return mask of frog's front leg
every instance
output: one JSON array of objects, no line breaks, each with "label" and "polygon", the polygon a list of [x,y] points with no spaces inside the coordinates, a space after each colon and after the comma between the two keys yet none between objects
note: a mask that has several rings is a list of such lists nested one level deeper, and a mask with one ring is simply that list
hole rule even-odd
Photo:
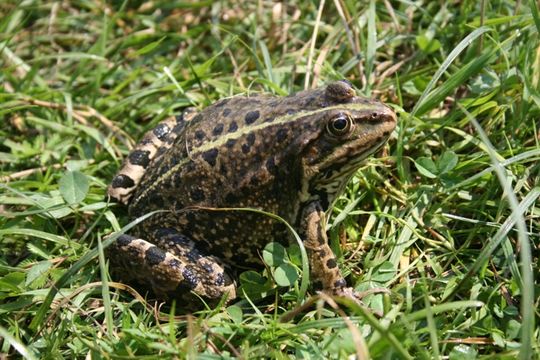
[{"label": "frog's front leg", "polygon": [[318,202],[310,202],[302,211],[301,234],[308,256],[310,263],[311,275],[315,289],[322,289],[323,292],[339,295],[347,295],[352,294],[352,289],[346,288],[346,282],[341,274],[334,254],[329,245],[325,229],[326,224],[324,211]]},{"label": "frog's front leg", "polygon": [[120,236],[108,249],[108,256],[111,261],[111,269],[117,273],[122,280],[135,282],[152,289],[157,296],[162,299],[169,299],[174,298],[192,302],[193,298],[191,291],[207,300],[218,300],[227,293],[227,301],[236,297],[236,287],[217,259],[211,256],[206,256],[196,248],[196,244],[173,229],[161,228],[148,235],[149,241],[125,234]]}]

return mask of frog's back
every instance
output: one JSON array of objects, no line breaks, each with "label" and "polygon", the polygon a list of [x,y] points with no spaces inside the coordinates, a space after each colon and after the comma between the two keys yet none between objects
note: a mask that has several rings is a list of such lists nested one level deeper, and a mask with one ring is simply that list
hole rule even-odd
[{"label": "frog's back", "polygon": [[279,204],[288,206],[292,195],[287,193],[288,189],[298,189],[299,176],[297,164],[287,163],[286,148],[293,138],[297,137],[296,130],[278,122],[289,116],[293,116],[299,111],[320,106],[317,92],[311,91],[287,97],[260,96],[250,97],[238,96],[222,100],[206,108],[201,112],[178,123],[172,130],[174,138],[167,139],[147,168],[135,192],[129,207],[132,216],[139,216],[157,209],[178,210],[192,206],[219,207],[254,207],[280,213]]}]

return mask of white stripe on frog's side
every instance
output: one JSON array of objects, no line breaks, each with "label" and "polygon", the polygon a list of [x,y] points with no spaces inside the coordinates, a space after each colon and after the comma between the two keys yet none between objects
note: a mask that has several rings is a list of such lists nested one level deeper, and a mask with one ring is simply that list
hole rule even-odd
[{"label": "white stripe on frog's side", "polygon": [[238,139],[250,133],[257,132],[270,127],[278,127],[283,124],[324,112],[335,110],[370,111],[386,111],[387,107],[383,104],[371,103],[347,103],[306,111],[301,111],[297,113],[284,115],[276,118],[271,122],[254,123],[253,125],[248,125],[240,128],[236,131],[220,137],[212,141],[205,143],[198,147],[190,149],[188,157],[181,160],[143,191],[139,195],[130,206],[135,206],[141,199],[145,198],[148,193],[152,192],[190,161],[192,157],[210,150],[225,147],[226,141]]}]

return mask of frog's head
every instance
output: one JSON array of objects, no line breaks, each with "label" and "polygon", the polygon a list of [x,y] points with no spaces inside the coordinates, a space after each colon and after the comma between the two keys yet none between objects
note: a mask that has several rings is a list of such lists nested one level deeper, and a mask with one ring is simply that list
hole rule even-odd
[{"label": "frog's head", "polygon": [[302,152],[301,156],[303,184],[300,197],[305,201],[319,199],[325,208],[329,206],[340,193],[349,179],[360,166],[363,160],[382,146],[397,125],[397,115],[388,107],[380,102],[356,96],[354,90],[348,82],[339,81],[330,84],[320,92],[319,99],[320,108],[311,112],[308,120],[311,128],[310,135],[303,137]]}]

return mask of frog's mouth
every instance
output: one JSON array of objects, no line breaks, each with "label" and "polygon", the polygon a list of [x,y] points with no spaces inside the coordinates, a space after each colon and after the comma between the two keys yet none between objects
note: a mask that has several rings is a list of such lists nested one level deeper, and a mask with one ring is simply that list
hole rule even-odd
[{"label": "frog's mouth", "polygon": [[325,210],[329,208],[340,194],[343,192],[346,185],[362,164],[369,156],[376,152],[386,143],[388,135],[378,140],[375,144],[371,144],[362,151],[358,152],[350,151],[357,154],[354,156],[345,156],[340,160],[336,160],[324,168],[319,168],[319,173],[311,180],[311,184],[309,192],[311,196],[311,200],[319,200]]}]

